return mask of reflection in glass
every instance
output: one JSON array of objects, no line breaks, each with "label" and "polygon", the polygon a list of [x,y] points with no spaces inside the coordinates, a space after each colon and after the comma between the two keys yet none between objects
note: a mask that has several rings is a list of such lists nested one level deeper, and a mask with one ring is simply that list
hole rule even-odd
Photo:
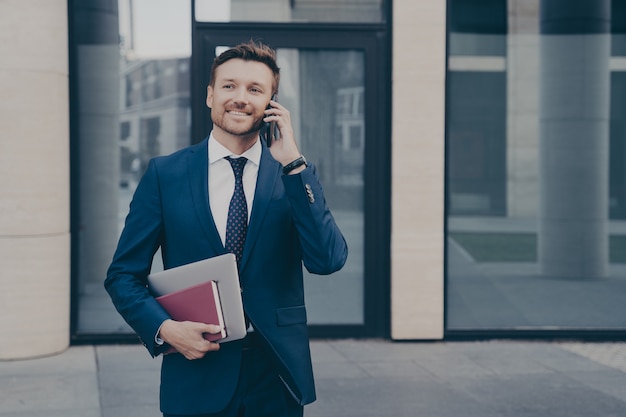
[{"label": "reflection in glass", "polygon": [[[77,333],[130,333],[131,331],[114,309],[103,287],[102,282],[113,253],[134,190],[149,160],[156,156],[171,153],[190,144],[190,65],[191,37],[190,26],[191,2],[187,0],[120,0],[115,10],[95,12],[91,24],[81,26],[83,31],[77,34],[78,44],[82,36],[87,42],[78,49],[80,105],[81,147],[80,166],[81,226],[79,232],[79,307]],[[112,40],[106,45],[93,45],[88,41],[95,35],[106,36]],[[156,255],[154,269],[162,268],[159,255]],[[92,117],[99,113],[106,113],[106,117]]]},{"label": "reflection in glass", "polygon": [[305,274],[305,291],[308,309],[308,323],[313,324],[363,324],[363,244],[364,236],[363,211],[363,178],[365,135],[364,102],[364,61],[363,52],[350,50],[308,50],[278,49],[278,62],[281,69],[281,81],[278,100],[290,110],[295,133],[302,153],[316,165],[323,185],[327,201],[348,243],[350,255],[344,269],[329,277]]},{"label": "reflection in glass", "polygon": [[[489,0],[508,7],[508,13],[492,14],[490,23],[471,0],[453,0],[466,15],[450,20],[461,23],[449,39],[456,44],[449,49],[448,162],[447,330],[626,329],[624,297],[626,293],[626,228],[623,192],[624,176],[624,76],[626,70],[621,57],[622,33],[614,34],[612,44],[608,27],[626,27],[626,13],[613,13],[613,18],[592,14],[621,6],[602,0],[587,3],[590,8],[578,24],[604,25],[604,31],[595,29],[586,32],[540,33],[540,4],[562,5],[550,8],[556,22],[568,3],[550,0]],[[498,42],[493,28],[503,29]],[[503,55],[496,45],[507,45]]]},{"label": "reflection in glass", "polygon": [[196,0],[194,13],[196,21],[205,22],[228,22],[245,21],[268,22],[343,22],[376,23],[384,21],[383,9],[384,1],[380,0],[269,0],[264,1],[252,0]]}]

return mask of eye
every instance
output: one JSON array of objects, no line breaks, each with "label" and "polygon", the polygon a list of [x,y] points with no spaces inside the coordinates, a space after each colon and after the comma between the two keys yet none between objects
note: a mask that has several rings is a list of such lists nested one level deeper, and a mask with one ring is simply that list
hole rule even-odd
[{"label": "eye", "polygon": [[230,89],[234,88],[234,85],[232,84],[226,84],[221,87],[224,89]]}]

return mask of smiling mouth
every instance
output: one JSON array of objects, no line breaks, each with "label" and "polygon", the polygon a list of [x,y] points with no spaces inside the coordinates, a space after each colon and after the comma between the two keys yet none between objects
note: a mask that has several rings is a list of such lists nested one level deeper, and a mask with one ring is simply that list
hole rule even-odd
[{"label": "smiling mouth", "polygon": [[237,116],[249,116],[249,114],[244,112],[236,111],[232,110],[227,112],[229,113],[229,114]]}]

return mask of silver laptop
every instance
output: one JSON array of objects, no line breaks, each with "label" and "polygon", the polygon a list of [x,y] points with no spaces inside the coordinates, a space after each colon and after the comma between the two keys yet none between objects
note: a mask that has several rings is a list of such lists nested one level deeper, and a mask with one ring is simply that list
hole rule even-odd
[{"label": "silver laptop", "polygon": [[227,336],[217,342],[221,343],[241,339],[246,336],[246,331],[236,259],[234,254],[228,253],[196,262],[154,273],[148,276],[148,283],[151,293],[156,297],[167,294],[205,282],[212,279],[217,282]]}]

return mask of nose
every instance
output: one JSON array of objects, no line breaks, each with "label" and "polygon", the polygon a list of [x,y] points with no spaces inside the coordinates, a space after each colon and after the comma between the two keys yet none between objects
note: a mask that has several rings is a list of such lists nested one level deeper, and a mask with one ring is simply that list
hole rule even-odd
[{"label": "nose", "polygon": [[247,104],[249,100],[248,97],[248,92],[244,89],[238,89],[234,97],[234,101],[239,104]]}]

